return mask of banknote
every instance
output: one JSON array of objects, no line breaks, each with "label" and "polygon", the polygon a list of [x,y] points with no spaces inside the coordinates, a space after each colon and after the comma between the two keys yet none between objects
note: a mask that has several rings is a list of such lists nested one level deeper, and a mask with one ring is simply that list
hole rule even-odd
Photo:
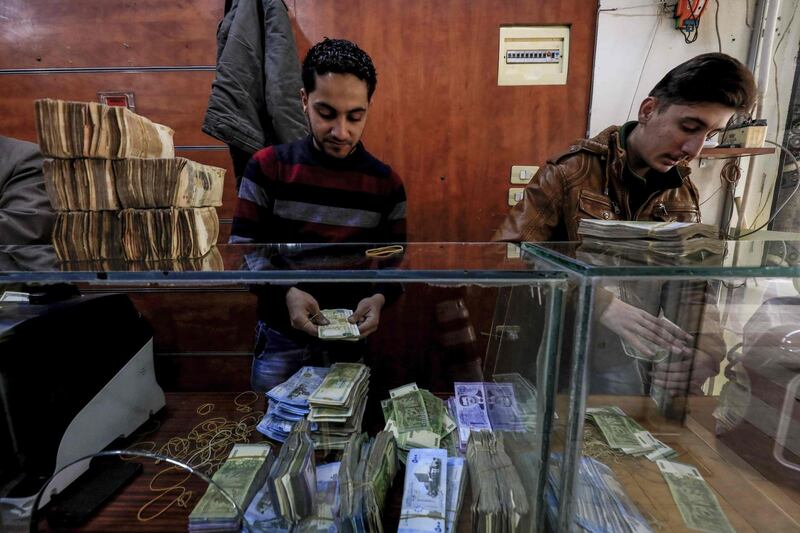
[{"label": "banknote", "polygon": [[308,400],[310,404],[329,405],[334,405],[339,406],[344,404],[349,397],[351,392],[356,385],[362,378],[366,372],[366,365],[355,363],[335,363],[327,374],[318,388],[310,395]]},{"label": "banknote", "polygon": [[458,516],[459,516],[465,486],[466,470],[465,458],[460,457],[448,457],[447,462],[447,485],[446,518],[446,533],[453,533],[456,529]]},{"label": "banknote", "polygon": [[447,451],[440,449],[414,449],[409,452],[407,460],[401,512],[398,533],[445,532],[447,474]]},{"label": "banknote", "polygon": [[491,430],[491,425],[488,417],[483,383],[479,382],[454,382],[456,396],[455,397],[455,405],[460,441],[465,444],[468,440],[470,431],[484,429]]},{"label": "banknote", "polygon": [[510,383],[484,383],[485,396],[487,407],[487,415],[493,431],[522,431],[524,428],[521,416],[519,412],[515,396],[514,386]]},{"label": "banknote", "polygon": [[325,377],[329,372],[330,368],[305,366],[303,367],[286,381],[276,386],[267,392],[267,396],[274,401],[297,406],[308,406],[308,398],[320,385]]},{"label": "banknote", "polygon": [[390,394],[394,413],[393,417],[400,432],[427,429],[430,425],[430,421],[423,396],[415,384],[410,384],[414,387],[407,386],[390,390]]},{"label": "banknote", "polygon": [[657,459],[656,463],[667,483],[674,500],[686,525],[690,528],[709,533],[734,533],[734,530],[721,508],[716,496],[695,467],[680,463]]},{"label": "banknote", "polygon": [[319,312],[328,320],[328,324],[318,326],[318,335],[320,339],[335,340],[342,340],[359,339],[360,333],[357,325],[350,323],[347,319],[353,314],[352,310],[344,309],[326,309]]}]

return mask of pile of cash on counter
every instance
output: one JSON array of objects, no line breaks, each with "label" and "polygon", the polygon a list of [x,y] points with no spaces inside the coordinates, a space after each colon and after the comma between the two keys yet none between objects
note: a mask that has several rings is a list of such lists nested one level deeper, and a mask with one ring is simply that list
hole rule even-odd
[{"label": "pile of cash on counter", "polygon": [[295,425],[302,420],[310,422],[311,436],[317,449],[343,449],[350,436],[360,434],[363,417],[366,407],[370,372],[367,366],[357,363],[336,363],[329,368],[303,367],[285,382],[268,391],[268,410],[256,428],[266,436],[283,443]]},{"label": "pile of cash on counter", "polygon": [[606,440],[610,448],[620,451],[625,454],[638,457],[643,456],[654,462],[660,459],[669,459],[678,455],[674,450],[656,438],[632,418],[626,415],[622,409],[616,406],[604,406],[586,408],[586,418],[597,426]]}]

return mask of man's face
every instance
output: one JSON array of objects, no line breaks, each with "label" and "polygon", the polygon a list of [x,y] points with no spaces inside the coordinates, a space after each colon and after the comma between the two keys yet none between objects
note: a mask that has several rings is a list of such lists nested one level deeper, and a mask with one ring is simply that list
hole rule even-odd
[{"label": "man's face", "polygon": [[309,95],[301,88],[302,102],[314,140],[318,148],[328,155],[337,158],[343,158],[350,154],[361,139],[366,122],[369,104],[367,83],[351,74],[328,73],[323,75],[316,75],[316,87]]},{"label": "man's face", "polygon": [[663,174],[682,161],[689,161],[698,156],[706,139],[723,130],[734,112],[731,108],[715,103],[705,103],[688,105],[672,104],[659,109],[656,98],[648,97],[641,105],[639,113],[639,124],[634,132],[638,129],[634,146],[639,162]]}]

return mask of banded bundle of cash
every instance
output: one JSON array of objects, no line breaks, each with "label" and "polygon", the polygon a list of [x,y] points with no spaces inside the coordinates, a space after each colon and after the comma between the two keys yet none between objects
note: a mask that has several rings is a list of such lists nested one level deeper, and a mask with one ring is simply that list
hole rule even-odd
[{"label": "banded bundle of cash", "polygon": [[392,485],[398,469],[397,450],[394,437],[390,432],[381,431],[373,439],[367,440],[364,434],[351,436],[344,450],[339,474],[340,492],[340,505],[339,512],[341,531],[362,531],[383,532],[382,515],[388,491]]},{"label": "banded bundle of cash", "polygon": [[627,416],[622,409],[616,406],[604,406],[586,408],[586,418],[591,421],[598,427],[611,448],[619,450],[628,455],[635,456],[645,456],[648,460],[653,461],[660,459],[668,459],[676,456],[677,452],[656,438],[633,419]]},{"label": "banded bundle of cash", "polygon": [[657,465],[668,485],[672,496],[687,527],[697,530],[712,533],[731,533],[735,531],[722,509],[716,496],[696,468],[690,465],[664,460],[656,460]]},{"label": "banded bundle of cash", "polygon": [[[266,479],[268,468],[269,446],[256,444],[235,444],[225,462],[214,474],[212,478],[239,506],[242,511],[246,510],[255,495]],[[189,532],[241,531],[242,526],[241,517],[235,507],[220,492],[214,485],[210,485],[205,493],[189,516]]]},{"label": "banded bundle of cash", "polygon": [[257,426],[258,431],[270,438],[283,443],[296,423],[306,418],[310,411],[308,398],[317,389],[329,371],[329,368],[307,366],[300,369],[286,381],[276,386],[267,392],[268,404],[267,412]]},{"label": "banded bundle of cash", "polygon": [[455,396],[449,400],[450,408],[455,413],[459,440],[459,448],[463,451],[466,447],[471,432],[483,430],[496,431],[525,431],[526,427],[523,416],[517,402],[513,383],[467,382],[454,382]]},{"label": "banded bundle of cash", "polygon": [[83,211],[120,210],[120,204],[116,189],[113,164],[111,160],[103,159],[46,159],[43,164],[43,171],[46,189],[53,208],[58,211]]},{"label": "banded bundle of cash", "polygon": [[46,156],[58,158],[79,158],[83,157],[109,159],[117,159],[129,157],[144,157],[168,158],[174,156],[173,129],[153,122],[124,108],[91,102],[78,102],[44,99],[35,101],[35,117],[39,143],[42,153]]},{"label": "banded bundle of cash", "polygon": [[409,452],[406,468],[400,520],[398,529],[399,533],[446,532],[447,496],[447,481],[448,459],[446,450],[436,449],[416,448]]},{"label": "banded bundle of cash", "polygon": [[219,232],[219,222],[216,210],[212,207],[187,209],[176,208],[160,209],[128,209],[121,211],[121,215],[123,230],[122,239],[126,260],[153,260],[203,257],[216,243]]},{"label": "banded bundle of cash", "polygon": [[[652,531],[647,521],[642,515],[616,479],[611,469],[596,460],[582,456],[579,467],[574,499],[574,523],[580,531],[611,531],[623,533],[647,533]],[[549,520],[554,526],[557,520],[558,498],[560,494],[560,477],[562,470],[562,454],[554,453],[551,457],[551,461],[548,474],[548,482],[545,495]]]},{"label": "banded bundle of cash", "polygon": [[473,431],[469,438],[466,457],[469,470],[472,493],[472,512],[473,530],[486,532],[505,531],[511,532],[523,530],[522,525],[529,523],[530,505],[529,496],[511,459],[505,450],[503,442],[503,433],[494,433],[487,431]]},{"label": "banded bundle of cash", "polygon": [[[334,533],[341,530],[338,519],[340,498],[338,477],[341,463],[335,462],[316,466],[315,516],[305,518],[292,528],[292,533]],[[269,533],[262,529],[256,529],[256,531]]]},{"label": "banded bundle of cash", "polygon": [[225,169],[201,164],[181,157],[168,159],[152,159],[130,158],[114,162],[113,166],[116,183],[116,189],[122,208],[152,208],[175,207],[183,208],[198,207],[221,206]]},{"label": "banded bundle of cash", "polygon": [[74,212],[58,212],[53,231],[53,246],[58,257],[63,261],[86,261],[102,259],[119,259],[124,258],[124,251],[122,245],[122,223],[115,211],[76,211]]},{"label": "banded bundle of cash", "polygon": [[401,460],[405,462],[408,451],[414,448],[445,448],[451,450],[452,456],[456,453],[454,441],[456,424],[447,411],[443,401],[425,389],[419,389],[416,383],[410,383],[403,386],[390,390],[390,398],[381,402],[384,419],[386,423],[385,430],[394,434],[401,452]]},{"label": "banded bundle of cash", "polygon": [[370,372],[367,366],[357,363],[334,363],[319,386],[307,399],[311,410],[306,419],[314,424],[313,438],[317,449],[343,449],[351,435],[361,433],[362,420],[366,406]]},{"label": "banded bundle of cash", "polygon": [[360,337],[360,332],[357,325],[349,322],[348,319],[354,313],[350,310],[346,309],[325,309],[320,311],[321,315],[326,319],[327,324],[318,326],[318,335],[320,339],[327,340],[340,340],[357,341]]},{"label": "banded bundle of cash", "polygon": [[277,514],[290,523],[296,523],[302,519],[312,515],[314,511],[314,495],[316,487],[315,470],[314,444],[309,435],[308,422],[303,420],[296,424],[289,435],[270,471],[268,481],[271,492],[271,498]]}]

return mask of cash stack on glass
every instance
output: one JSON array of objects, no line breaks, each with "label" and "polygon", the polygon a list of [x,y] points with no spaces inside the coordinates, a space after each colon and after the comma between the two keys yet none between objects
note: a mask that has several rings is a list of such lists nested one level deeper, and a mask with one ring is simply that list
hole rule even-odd
[{"label": "cash stack on glass", "polygon": [[311,394],[316,391],[329,371],[329,368],[317,367],[303,367],[286,381],[276,386],[267,392],[268,404],[267,412],[257,426],[258,431],[270,438],[283,443],[296,423],[306,418],[310,411],[308,399]]},{"label": "cash stack on glass", "polygon": [[270,489],[270,495],[276,514],[291,524],[295,524],[301,520],[314,514],[316,483],[316,475],[314,451],[314,444],[309,435],[308,422],[303,420],[295,425],[282,447],[269,473],[267,482]]},{"label": "cash stack on glass", "polygon": [[452,456],[456,454],[455,443],[455,422],[448,412],[443,401],[425,389],[419,389],[416,383],[410,383],[401,387],[390,390],[390,398],[382,401],[381,405],[386,424],[385,429],[395,435],[400,453],[401,461],[405,462],[408,451],[414,448],[446,448]]},{"label": "cash stack on glass", "polygon": [[384,532],[382,517],[388,490],[392,485],[398,469],[397,450],[394,437],[390,432],[382,431],[368,441],[365,434],[351,436],[344,450],[339,473],[340,501],[339,513],[340,531],[361,531]]},{"label": "cash stack on glass", "polygon": [[[269,445],[251,444],[235,444],[223,465],[212,475],[212,480],[228,494],[243,512],[247,509],[257,492],[264,484],[268,470],[268,459],[270,455]],[[193,532],[240,531],[242,527],[241,517],[235,507],[220,492],[214,485],[210,485],[190,515],[188,529]]]},{"label": "cash stack on glass", "polygon": [[215,207],[221,206],[225,170],[175,157],[171,128],[153,122],[122,107],[112,107],[92,102],[73,102],[46,99],[35,102],[35,114],[38,139],[43,154],[51,159],[45,161],[43,169],[48,196],[57,213],[52,242],[61,261],[98,261],[114,259],[137,261],[154,261],[201,258],[212,250],[218,237],[219,223]]},{"label": "cash stack on glass", "polygon": [[307,419],[312,425],[312,437],[317,448],[322,449],[343,449],[351,435],[361,433],[362,421],[366,406],[370,371],[367,366],[357,363],[334,363],[319,386],[308,398],[310,410]]},{"label": "cash stack on glass", "polygon": [[526,431],[533,415],[523,413],[517,402],[513,383],[467,382],[454,382],[455,396],[448,400],[450,408],[456,415],[457,432],[459,449],[465,451],[471,432],[484,430],[493,431],[510,431],[519,432]]}]

